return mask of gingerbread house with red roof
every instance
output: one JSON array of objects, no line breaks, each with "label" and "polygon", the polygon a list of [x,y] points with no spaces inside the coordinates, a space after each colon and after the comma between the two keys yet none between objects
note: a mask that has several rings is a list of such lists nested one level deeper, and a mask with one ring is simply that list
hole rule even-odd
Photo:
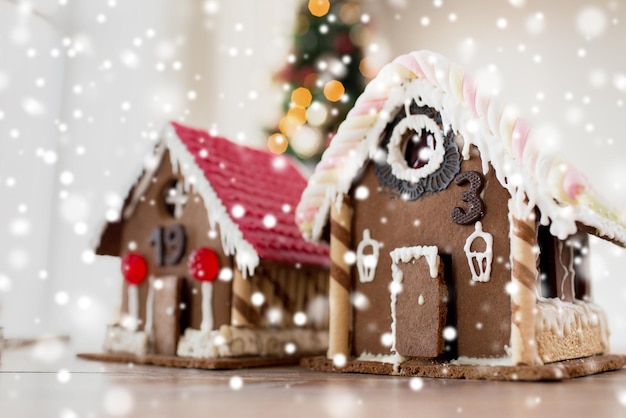
[{"label": "gingerbread house with red roof", "polygon": [[128,193],[118,220],[105,224],[96,254],[121,257],[124,280],[120,316],[107,331],[104,353],[98,359],[145,362],[159,364],[213,368],[225,368],[293,361],[305,353],[323,352],[327,344],[327,323],[328,247],[304,241],[294,221],[294,210],[307,181],[290,158],[242,146],[202,131],[171,122],[152,154],[146,160],[141,174]]},{"label": "gingerbread house with red roof", "polygon": [[626,245],[625,217],[599,197],[580,171],[543,146],[542,139],[527,122],[489,92],[482,89],[457,65],[430,51],[420,51],[405,55],[386,65],[360,96],[316,168],[297,208],[296,219],[305,235],[314,241],[330,241],[331,257],[329,349],[326,358],[312,359],[305,364],[317,369],[407,375],[495,379],[556,380],[623,367],[624,357],[609,355],[609,335],[605,313],[590,299],[587,237],[592,234],[622,246]]}]

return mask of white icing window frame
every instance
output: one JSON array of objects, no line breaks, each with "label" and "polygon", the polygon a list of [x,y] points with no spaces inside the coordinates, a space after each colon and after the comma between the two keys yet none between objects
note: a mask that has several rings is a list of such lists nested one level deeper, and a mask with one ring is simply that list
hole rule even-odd
[{"label": "white icing window frame", "polygon": [[[407,106],[407,116],[400,121],[394,128],[387,147],[388,151],[387,162],[391,167],[393,175],[402,180],[415,183],[433,173],[440,167],[444,160],[445,153],[444,140],[441,129],[435,121],[427,116],[422,114],[409,114]],[[435,142],[435,147],[429,161],[423,166],[417,169],[409,167],[404,157],[403,148],[403,135],[410,130],[415,131],[418,135],[425,130],[432,134]]]}]

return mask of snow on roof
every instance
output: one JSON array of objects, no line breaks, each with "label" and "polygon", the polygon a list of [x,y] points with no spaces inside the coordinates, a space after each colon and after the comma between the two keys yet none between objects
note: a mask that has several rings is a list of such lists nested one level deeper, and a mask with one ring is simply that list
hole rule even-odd
[{"label": "snow on roof", "polygon": [[[165,128],[162,140],[169,153],[173,169],[183,175],[186,190],[191,188],[203,198],[211,228],[219,227],[223,250],[228,255],[233,255],[238,268],[242,271],[244,277],[252,275],[261,260],[295,264],[329,266],[328,246],[305,242],[295,222],[294,211],[307,181],[290,158],[236,144],[224,138],[211,135],[205,131],[188,127],[173,122]],[[156,158],[163,158],[162,146],[155,151]]]},{"label": "snow on roof", "polygon": [[540,209],[542,225],[550,224],[551,233],[563,239],[577,231],[577,222],[593,228],[597,235],[626,245],[625,217],[605,202],[593,189],[581,171],[561,159],[543,144],[540,135],[533,131],[527,121],[502,104],[497,96],[487,94],[457,65],[448,61],[441,55],[428,51],[417,51],[399,57],[385,66],[367,86],[341,125],[309,181],[296,211],[296,221],[307,238],[318,240],[327,221],[330,205],[348,193],[353,181],[365,163],[376,156],[383,129],[401,107],[414,99],[419,106],[431,106],[440,112],[444,128],[450,127],[464,138],[463,157],[469,159],[470,145],[474,145],[480,150],[484,173],[492,166],[500,183],[509,191],[514,203],[512,207],[518,216],[528,216],[535,207]]}]

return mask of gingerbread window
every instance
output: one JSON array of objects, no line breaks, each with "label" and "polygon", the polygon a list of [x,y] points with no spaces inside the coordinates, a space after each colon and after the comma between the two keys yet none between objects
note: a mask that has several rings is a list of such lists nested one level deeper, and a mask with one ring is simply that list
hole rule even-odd
[{"label": "gingerbread window", "polygon": [[444,136],[440,127],[434,120],[423,114],[411,114],[399,122],[393,129],[388,145],[388,155],[387,160],[395,177],[407,181],[415,183],[437,171],[441,166],[444,160],[445,152]]},{"label": "gingerbread window", "polygon": [[401,198],[411,201],[417,199],[425,193],[439,192],[446,189],[460,169],[461,156],[454,140],[455,135],[452,129],[444,129],[439,112],[432,108],[418,105],[413,101],[399,110],[394,118],[383,131],[380,146],[386,153],[386,158],[376,162],[375,170],[382,186],[395,188]]}]

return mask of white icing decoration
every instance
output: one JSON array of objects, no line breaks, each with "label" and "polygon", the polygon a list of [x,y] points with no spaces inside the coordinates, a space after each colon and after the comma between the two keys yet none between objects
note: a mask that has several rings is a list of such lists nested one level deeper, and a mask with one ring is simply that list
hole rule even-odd
[{"label": "white icing decoration", "polygon": [[129,319],[126,323],[126,327],[129,331],[133,332],[137,330],[139,319],[139,315],[138,304],[139,302],[138,289],[137,285],[129,284],[127,290],[127,299],[128,305]]},{"label": "white icing decoration", "polygon": [[142,356],[148,353],[149,343],[149,336],[144,332],[132,331],[115,325],[107,327],[107,331],[104,343],[104,350],[108,352],[121,352],[134,354],[138,356]]},{"label": "white icing decoration", "polygon": [[415,246],[411,247],[399,247],[390,252],[391,259],[394,265],[400,262],[407,263],[414,259],[418,259],[421,257],[425,257],[429,267],[429,273],[432,278],[436,278],[438,275],[440,258],[438,256],[438,249],[434,246]]},{"label": "white icing decoration", "polygon": [[[407,116],[403,119],[395,126],[389,141],[387,161],[391,167],[393,175],[400,179],[415,183],[433,173],[440,167],[444,159],[445,150],[444,145],[444,140],[440,128],[435,121],[423,114],[409,115],[407,108]],[[431,133],[435,139],[434,149],[428,162],[423,166],[417,169],[412,168],[408,166],[403,154],[403,135],[410,130],[415,131],[418,135],[421,131],[425,130]]]},{"label": "white icing decoration", "polygon": [[[390,252],[392,260],[392,279],[393,283],[401,284],[403,280],[403,273],[397,265],[401,262],[406,263],[418,258],[424,257],[428,263],[431,277],[435,279],[438,275],[440,259],[438,255],[438,249],[434,246],[414,246],[412,247],[403,247],[397,248]],[[391,292],[390,308],[392,321],[391,324],[391,334],[392,338],[391,351],[397,353],[396,348],[396,312],[397,292]]]},{"label": "white icing decoration", "polygon": [[174,217],[178,219],[182,216],[183,210],[188,200],[188,197],[184,189],[184,185],[181,181],[177,181],[175,189],[169,189],[165,198],[165,202],[174,206]]},{"label": "white icing decoration", "polygon": [[[565,298],[565,289],[567,284],[569,283],[570,290],[572,298],[576,297],[575,296],[575,286],[574,282],[575,278],[574,261],[574,253],[573,248],[569,245],[564,245],[564,241],[558,240],[558,255],[559,263],[562,268],[564,272],[561,282],[560,289],[561,287],[561,299]],[[563,249],[566,247],[570,254],[569,262],[567,266],[563,261]]]},{"label": "white icing decoration", "polygon": [[421,305],[419,306],[424,305],[425,301],[424,297],[421,293],[418,298],[418,304]]},{"label": "white icing decoration", "polygon": [[455,365],[466,365],[489,366],[513,366],[512,357],[508,356],[504,357],[498,357],[476,358],[464,356],[461,356],[456,359],[450,361],[450,364]]},{"label": "white icing decoration", "polygon": [[[490,279],[491,269],[493,257],[493,236],[489,233],[483,231],[481,222],[477,221],[475,224],[475,230],[467,239],[465,243],[464,249],[468,262],[472,276],[472,281],[483,282],[488,282]],[[486,248],[484,252],[472,251],[471,249],[472,245],[476,239],[481,239],[486,243]]]},{"label": "white icing decoration", "polygon": [[[357,270],[359,275],[360,282],[365,283],[373,281],[379,258],[379,248],[383,246],[379,241],[372,239],[368,228],[363,231],[363,238],[357,246],[356,257]],[[372,247],[372,254],[365,255],[364,251],[367,246]]]},{"label": "white icing decoration", "polygon": [[563,301],[558,298],[539,298],[537,302],[537,313],[535,320],[536,335],[540,335],[545,331],[549,331],[562,338],[571,333],[581,333],[583,328],[594,326],[599,326],[601,340],[604,352],[609,352],[609,335],[607,318],[603,310],[594,304],[577,300],[570,302]]},{"label": "white icing decoration", "polygon": [[212,283],[208,281],[204,281],[201,283],[202,301],[201,309],[202,313],[201,332],[207,332],[213,329],[213,319],[211,302],[212,300]]},{"label": "white icing decoration", "polygon": [[406,358],[399,354],[372,354],[368,352],[364,352],[356,359],[359,361],[369,361],[385,363],[392,364],[394,373],[398,373],[400,364],[406,361]]}]

